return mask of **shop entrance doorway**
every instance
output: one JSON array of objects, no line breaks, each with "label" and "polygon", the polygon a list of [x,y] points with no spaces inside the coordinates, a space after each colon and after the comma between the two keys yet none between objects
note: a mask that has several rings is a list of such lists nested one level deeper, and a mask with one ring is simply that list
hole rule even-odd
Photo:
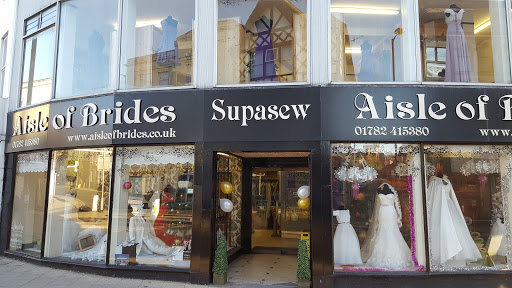
[{"label": "shop entrance doorway", "polygon": [[298,207],[298,200],[297,191],[300,187],[309,185],[309,171],[308,167],[298,167],[260,168],[254,167],[252,177],[252,233],[251,237],[252,253],[265,254],[276,254],[297,255],[297,249],[301,236],[309,231],[309,209],[304,210]]},{"label": "shop entrance doorway", "polygon": [[[260,284],[292,286],[296,285],[297,255],[300,237],[308,238],[310,227],[310,207],[299,208],[297,192],[301,186],[310,186],[310,168],[309,152],[217,152],[217,192],[219,208],[216,217],[216,229],[217,237],[225,236],[227,241],[229,262],[228,282],[243,284]],[[221,206],[222,199],[231,200],[234,209],[230,212],[224,212]],[[224,193],[221,188],[223,182],[229,182],[233,187],[233,192],[228,194]]]}]

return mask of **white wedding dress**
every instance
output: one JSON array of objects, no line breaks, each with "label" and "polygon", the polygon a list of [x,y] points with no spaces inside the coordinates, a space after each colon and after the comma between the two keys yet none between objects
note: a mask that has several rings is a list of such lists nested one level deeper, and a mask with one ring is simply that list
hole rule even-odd
[{"label": "white wedding dress", "polygon": [[334,265],[362,265],[359,242],[357,235],[353,227],[350,223],[350,215],[349,210],[337,210],[332,213],[337,217],[338,223],[333,240],[334,242]]},{"label": "white wedding dress", "polygon": [[369,267],[391,269],[402,269],[412,267],[413,263],[411,257],[411,251],[404,239],[399,229],[401,225],[401,213],[397,191],[391,186],[386,183],[393,192],[393,194],[377,194],[376,199],[374,218],[369,230],[369,242],[365,243],[365,254],[368,259],[365,266]]},{"label": "white wedding dress", "polygon": [[478,249],[470,234],[459,204],[452,186],[446,175],[442,179],[433,175],[430,179],[427,192],[430,220],[429,222],[432,258],[433,263],[443,265],[449,260],[457,260],[474,261],[482,258]]},{"label": "white wedding dress", "polygon": [[138,209],[139,213],[135,216],[131,217],[129,223],[129,240],[133,243],[137,243],[136,250],[136,255],[143,254],[158,254],[162,255],[171,256],[179,252],[182,247],[174,246],[168,246],[160,239],[156,235],[152,224],[147,221],[143,216],[147,213],[142,209]]}]

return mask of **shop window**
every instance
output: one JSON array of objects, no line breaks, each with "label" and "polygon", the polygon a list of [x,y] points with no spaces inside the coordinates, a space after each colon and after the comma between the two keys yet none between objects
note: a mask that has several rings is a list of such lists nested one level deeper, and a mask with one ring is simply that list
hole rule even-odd
[{"label": "shop window", "polygon": [[112,148],[94,148],[92,149],[81,149],[54,151],[52,155],[51,173],[50,178],[47,222],[44,257],[55,258],[66,261],[73,260],[81,262],[105,262],[107,239],[107,229],[109,206]]},{"label": "shop window", "polygon": [[48,152],[39,152],[37,153],[18,154],[17,159],[15,185],[9,250],[22,252],[37,257],[41,257],[41,248],[43,228],[44,210],[46,195],[47,172],[49,156]]},{"label": "shop window", "polygon": [[[420,36],[423,81],[450,82],[500,83],[510,83],[510,72],[505,1],[494,1],[486,0],[453,2],[424,0],[419,0]],[[434,59],[433,55],[434,51],[441,52],[442,56]]]},{"label": "shop window", "polygon": [[425,269],[422,192],[419,149],[419,145],[397,144],[333,144],[331,160],[332,166],[332,178],[334,238],[333,246],[335,271],[420,271]]},{"label": "shop window", "polygon": [[24,30],[24,54],[20,106],[26,106],[42,102],[50,99],[52,95],[55,45],[55,35],[56,7],[54,6],[32,17],[25,21]]},{"label": "shop window", "polygon": [[192,243],[192,215],[194,160],[194,146],[157,146],[155,147],[140,147],[120,148],[116,149],[116,161],[114,191],[110,261],[111,265],[164,266],[183,268],[189,268]]},{"label": "shop window", "polygon": [[330,16],[331,20],[331,78],[333,82],[352,81],[361,82],[415,81],[416,61],[414,23],[410,18],[413,13],[414,1],[398,0],[392,0],[383,2],[379,1],[366,2],[355,0],[331,0]]},{"label": "shop window", "polygon": [[123,2],[123,22],[121,52],[120,83],[120,89],[143,88],[169,86],[179,86],[192,85],[194,37],[193,27],[195,19],[195,1],[156,1],[131,0]]},{"label": "shop window", "polygon": [[425,168],[428,178],[426,197],[430,247],[430,263],[432,271],[461,270],[483,270],[510,269],[510,260],[508,256],[510,252],[510,234],[508,197],[511,183],[511,148],[507,146],[477,146],[427,146],[425,150]]},{"label": "shop window", "polygon": [[62,2],[61,7],[57,67],[57,75],[55,97],[60,98],[93,93],[99,93],[115,89],[116,78],[118,63],[118,5],[118,1],[84,0]]},{"label": "shop window", "polygon": [[273,82],[307,82],[307,0],[298,0],[290,1],[282,0],[260,1],[255,0],[237,1],[218,0],[217,69],[217,84],[235,84]]}]

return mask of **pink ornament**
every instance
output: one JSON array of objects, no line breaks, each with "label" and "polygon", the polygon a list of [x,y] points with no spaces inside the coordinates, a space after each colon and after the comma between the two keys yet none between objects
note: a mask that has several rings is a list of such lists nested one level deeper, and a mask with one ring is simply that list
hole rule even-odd
[{"label": "pink ornament", "polygon": [[129,182],[125,182],[123,185],[124,188],[126,189],[130,189],[132,186],[133,185]]}]

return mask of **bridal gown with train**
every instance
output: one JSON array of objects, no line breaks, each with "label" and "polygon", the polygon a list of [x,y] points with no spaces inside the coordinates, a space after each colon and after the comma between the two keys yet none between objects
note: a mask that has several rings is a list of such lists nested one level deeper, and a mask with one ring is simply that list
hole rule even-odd
[{"label": "bridal gown with train", "polygon": [[377,194],[377,202],[376,209],[378,209],[377,221],[375,224],[376,230],[374,235],[370,235],[369,256],[366,266],[370,267],[392,269],[402,269],[412,267],[411,251],[404,239],[399,229],[399,224],[402,220],[398,218],[396,209],[401,209],[395,202],[397,196],[394,194]]},{"label": "bridal gown with train", "polygon": [[443,265],[449,260],[457,260],[474,261],[482,258],[478,248],[472,238],[469,231],[453,188],[450,182],[446,176],[442,178],[432,176],[429,182],[427,193],[428,201],[428,207],[430,219],[429,223],[432,257],[434,264]]}]

